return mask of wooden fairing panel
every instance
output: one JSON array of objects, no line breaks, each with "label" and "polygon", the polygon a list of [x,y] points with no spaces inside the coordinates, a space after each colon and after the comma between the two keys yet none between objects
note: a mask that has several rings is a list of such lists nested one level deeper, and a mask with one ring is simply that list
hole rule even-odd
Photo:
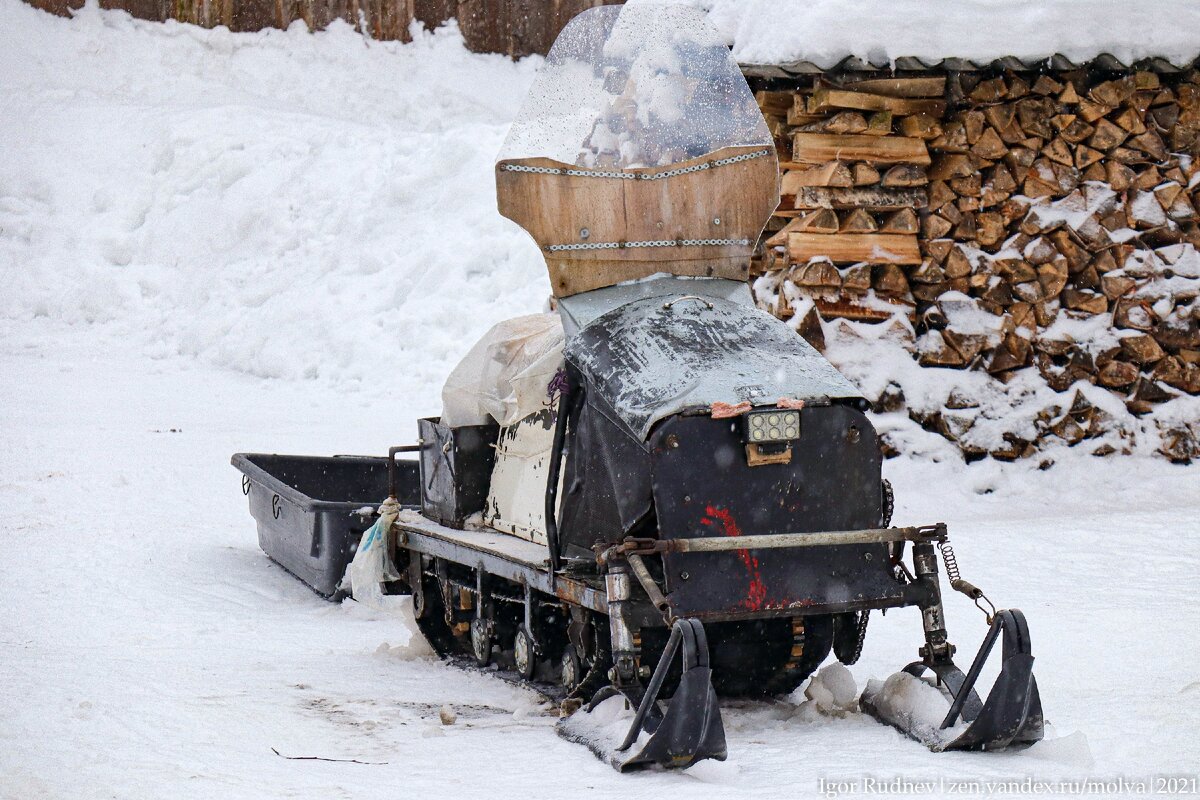
[{"label": "wooden fairing panel", "polygon": [[[718,420],[705,416],[674,416],[657,427],[650,438],[654,495],[660,539],[815,532],[879,527],[882,512],[881,457],[873,427],[864,414],[843,404],[802,409],[800,438],[793,443],[791,463],[748,467],[740,419]],[[903,586],[892,577],[886,544],[870,544],[779,549],[663,554],[666,595],[675,616],[720,619],[803,614],[905,605]]]},{"label": "wooden fairing panel", "polygon": [[[779,202],[777,159],[773,150],[762,156],[655,180],[642,179],[640,175],[662,173],[764,150],[762,145],[724,148],[704,156],[664,167],[620,170],[640,177],[631,179],[514,171],[505,168],[510,165],[578,171],[582,169],[547,158],[510,159],[497,163],[497,197],[500,213],[526,230],[538,244],[546,260],[554,294],[563,297],[661,273],[747,280],[749,261],[758,238]],[[705,239],[744,240],[746,244],[637,247],[552,251],[548,247],[559,245]]]}]

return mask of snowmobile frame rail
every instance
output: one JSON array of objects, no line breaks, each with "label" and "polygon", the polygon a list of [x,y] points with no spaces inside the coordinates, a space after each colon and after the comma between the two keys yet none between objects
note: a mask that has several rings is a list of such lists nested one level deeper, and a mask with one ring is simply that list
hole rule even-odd
[{"label": "snowmobile frame rail", "polygon": [[947,540],[947,530],[943,522],[932,526],[888,528],[762,535],[660,539],[628,539],[616,548],[617,552],[629,555],[646,555],[666,553],[707,552],[864,544],[908,542],[941,542]]},{"label": "snowmobile frame rail", "polygon": [[[568,569],[551,570],[547,546],[492,532],[452,529],[429,520],[417,522],[399,520],[394,524],[398,534],[397,544],[412,551],[478,569],[497,577],[515,582],[558,599],[607,615],[609,608],[602,577],[576,573]],[[596,560],[602,566],[617,561],[629,562],[637,574],[641,556],[660,554],[680,545],[678,552],[791,548],[862,543],[913,542],[934,544],[947,536],[944,524],[934,526],[794,534],[666,540],[630,539],[601,551]],[[672,619],[666,608],[666,599],[647,573],[636,577],[648,597],[629,605],[638,625],[659,625]],[[826,614],[880,607],[875,599],[836,603],[814,603],[760,611],[766,616]],[[928,583],[916,580],[903,586],[900,595],[885,603],[886,607],[923,606],[933,597]],[[708,621],[733,620],[745,617],[743,611],[713,615]]]},{"label": "snowmobile frame rail", "polygon": [[[430,521],[416,524],[398,520],[394,526],[397,532],[397,544],[414,552],[478,569],[489,575],[514,582],[563,601],[576,604],[595,612],[608,614],[608,601],[603,586],[602,578],[559,573],[550,572],[545,545],[539,545],[504,534],[451,529]],[[635,622],[645,625],[661,624],[661,617],[651,605],[634,605]],[[490,545],[488,541],[503,543],[503,548]]]}]

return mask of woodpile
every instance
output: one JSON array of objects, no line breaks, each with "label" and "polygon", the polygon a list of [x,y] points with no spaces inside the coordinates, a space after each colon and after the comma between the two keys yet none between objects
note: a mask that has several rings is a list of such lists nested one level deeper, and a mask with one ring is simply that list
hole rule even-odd
[{"label": "woodpile", "polygon": [[[1003,439],[974,436],[948,398],[941,409],[908,409],[911,417],[959,444],[967,455],[1013,458],[1034,453],[1050,437],[1072,444],[1101,438],[1123,426],[1116,413],[1098,413],[1079,385],[1101,386],[1119,399],[1134,420],[1181,396],[1200,395],[1200,172],[1200,74],[1078,69],[1070,72],[948,72],[889,76],[818,75],[756,92],[780,151],[782,204],[768,227],[755,266],[760,302],[823,348],[833,320],[878,324],[907,319],[907,349],[921,366],[980,371],[1002,386],[1035,376],[1056,396],[1029,428],[1005,432]],[[1159,423],[1160,451],[1178,462],[1200,455],[1200,419],[1195,424]],[[876,405],[897,405],[893,386]],[[1107,439],[1099,455],[1119,449]]]}]

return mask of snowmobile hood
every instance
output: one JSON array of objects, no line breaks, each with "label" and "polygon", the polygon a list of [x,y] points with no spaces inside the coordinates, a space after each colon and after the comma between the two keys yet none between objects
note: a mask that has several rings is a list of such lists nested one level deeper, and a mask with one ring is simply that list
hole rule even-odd
[{"label": "snowmobile hood", "polygon": [[786,324],[756,308],[719,297],[679,294],[638,299],[596,317],[566,343],[565,356],[585,377],[590,391],[598,391],[626,427],[644,441],[656,422],[679,412],[709,410],[714,403],[774,405],[784,398],[809,402],[861,398],[859,391],[816,350]]}]

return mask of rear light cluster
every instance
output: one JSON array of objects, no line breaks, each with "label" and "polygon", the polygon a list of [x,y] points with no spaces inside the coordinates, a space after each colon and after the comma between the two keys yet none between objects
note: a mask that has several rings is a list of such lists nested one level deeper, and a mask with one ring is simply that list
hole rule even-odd
[{"label": "rear light cluster", "polygon": [[788,442],[800,438],[800,411],[773,409],[760,411],[752,411],[745,414],[745,433],[747,442],[753,444]]}]

